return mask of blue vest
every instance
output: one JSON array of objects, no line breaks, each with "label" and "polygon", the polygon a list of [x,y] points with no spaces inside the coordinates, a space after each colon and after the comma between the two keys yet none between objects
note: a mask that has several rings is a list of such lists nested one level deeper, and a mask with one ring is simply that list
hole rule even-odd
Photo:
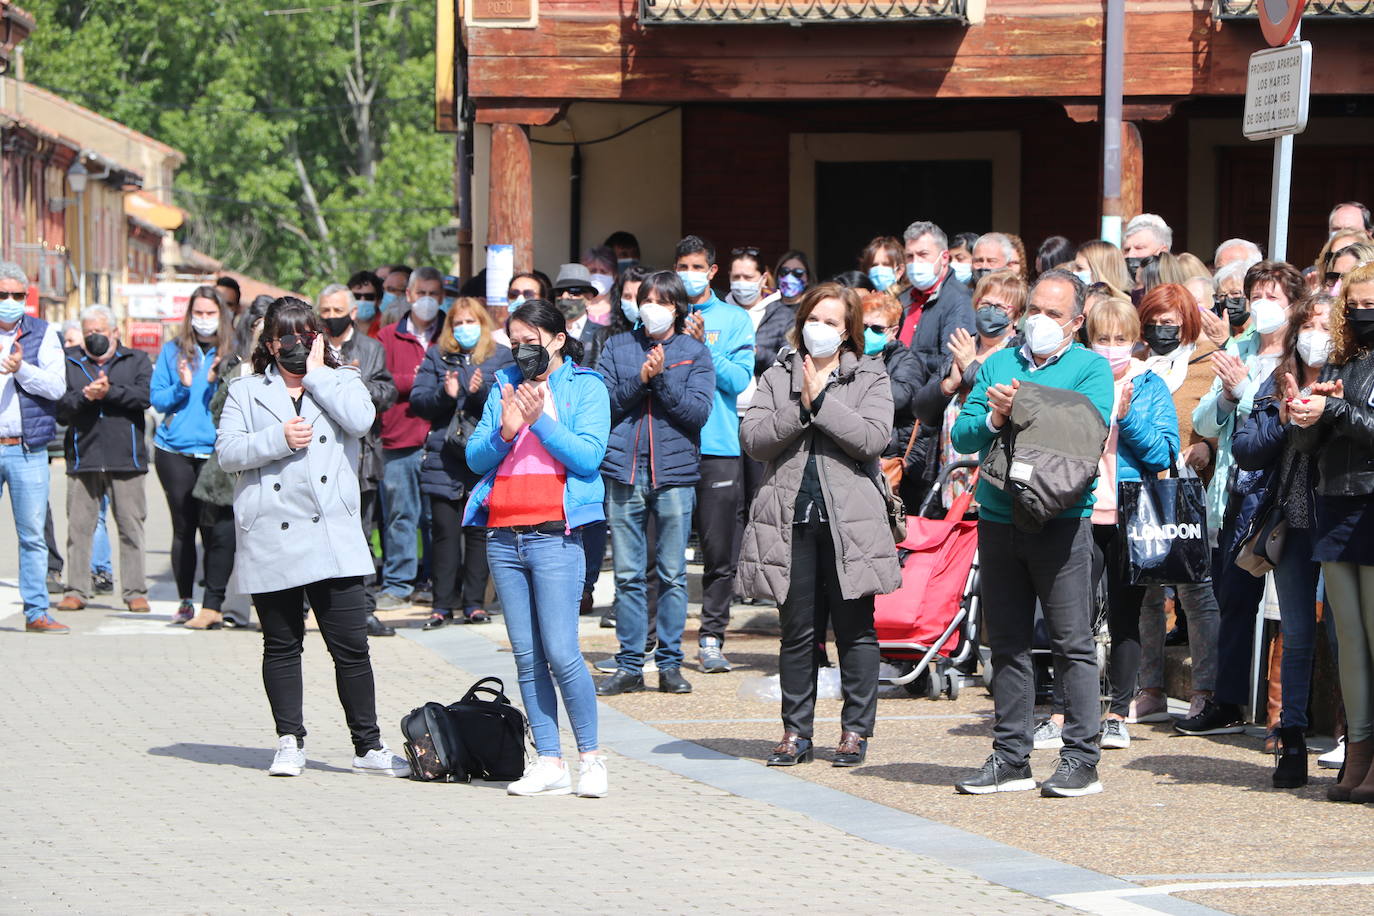
[{"label": "blue vest", "polygon": [[[21,412],[22,436],[26,448],[32,450],[44,448],[56,435],[56,402],[27,393],[16,379],[15,386]],[[24,361],[36,366],[41,345],[49,327],[46,321],[26,314],[19,322],[18,329],[23,332],[19,339]]]}]

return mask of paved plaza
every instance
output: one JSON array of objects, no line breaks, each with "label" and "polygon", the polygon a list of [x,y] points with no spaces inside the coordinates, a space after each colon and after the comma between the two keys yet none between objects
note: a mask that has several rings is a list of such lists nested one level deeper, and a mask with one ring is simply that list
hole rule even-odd
[{"label": "paved plaza", "polygon": [[[7,503],[0,516],[0,652],[7,761],[0,841],[0,912],[306,913],[763,912],[1099,913],[1106,914],[1349,910],[1374,903],[1374,876],[1360,870],[1374,827],[1374,811],[1317,801],[1327,777],[1292,797],[1250,786],[1211,786],[1218,809],[1146,817],[1161,783],[1190,781],[1189,773],[1155,774],[1141,782],[1103,768],[1109,792],[1092,800],[956,799],[943,777],[985,753],[986,696],[972,688],[958,703],[886,698],[870,766],[845,772],[818,763],[787,772],[763,768],[758,753],[778,731],[771,706],[734,697],[741,679],[767,670],[769,638],[740,634],[742,671],[710,679],[688,670],[699,691],[688,698],[642,695],[602,703],[601,733],[610,755],[612,792],[606,799],[508,797],[500,784],[440,785],[356,775],[324,645],[312,627],[305,652],[308,773],[298,780],[266,777],[274,737],[259,674],[259,636],[251,631],[190,632],[167,625],[174,606],[167,574],[165,505],[149,480],[153,614],[132,616],[112,600],[62,617],[74,634],[53,638],[24,634],[14,585],[15,551]],[[400,716],[426,700],[454,700],[480,675],[504,676],[518,701],[500,619],[490,627],[457,627],[372,641],[383,735],[398,749]],[[1189,835],[1192,822],[1223,822],[1235,848],[1194,850]],[[1309,854],[1285,868],[1262,854],[1267,838],[1297,835]],[[584,643],[590,660],[602,656],[610,638],[588,621]],[[823,703],[817,738],[826,747],[835,709]],[[1238,751],[1219,754],[1214,772],[1235,775]],[[1245,766],[1260,772],[1265,759],[1253,752]],[[1188,753],[1207,755],[1211,743],[1197,742]]]}]

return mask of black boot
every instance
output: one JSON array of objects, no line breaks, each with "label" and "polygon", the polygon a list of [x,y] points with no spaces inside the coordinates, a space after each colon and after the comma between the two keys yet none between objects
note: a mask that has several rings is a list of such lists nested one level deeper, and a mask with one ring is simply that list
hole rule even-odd
[{"label": "black boot", "polygon": [[1292,789],[1304,786],[1308,783],[1307,760],[1307,752],[1303,730],[1299,727],[1282,727],[1278,730],[1280,742],[1280,749],[1276,755],[1277,765],[1272,778],[1273,787],[1280,789]]}]

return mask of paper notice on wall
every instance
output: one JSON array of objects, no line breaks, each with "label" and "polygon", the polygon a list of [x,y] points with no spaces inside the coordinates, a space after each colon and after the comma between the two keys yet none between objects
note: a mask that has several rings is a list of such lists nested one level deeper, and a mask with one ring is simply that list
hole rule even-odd
[{"label": "paper notice on wall", "polygon": [[507,305],[507,294],[514,272],[514,249],[512,244],[493,244],[487,246],[486,275],[486,294],[488,306],[498,307]]}]

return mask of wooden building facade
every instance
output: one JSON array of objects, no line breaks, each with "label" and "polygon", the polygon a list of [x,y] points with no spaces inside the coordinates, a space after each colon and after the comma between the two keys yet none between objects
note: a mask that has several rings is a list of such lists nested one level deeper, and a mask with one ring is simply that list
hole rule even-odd
[{"label": "wooden building facade", "polygon": [[[1050,234],[1095,239],[1100,229],[1105,3],[1070,0],[464,0],[440,0],[438,127],[452,131],[470,119],[473,172],[470,211],[474,249],[496,242],[515,243],[518,265],[549,269],[618,228],[640,235],[646,263],[664,264],[677,237],[689,231],[708,236],[723,250],[753,244],[771,257],[793,246],[811,253],[821,276],[852,267],[858,248],[875,234],[895,234],[914,219],[932,219],[950,232],[1000,230],[1019,233],[1031,247]],[[1241,121],[1247,57],[1265,45],[1255,16],[1257,0],[1127,0],[1124,66],[1124,210],[1161,213],[1176,230],[1175,248],[1208,257],[1218,241],[1235,235],[1266,242],[1272,145],[1242,139]],[[1294,261],[1306,261],[1324,242],[1326,213],[1337,200],[1374,198],[1374,56],[1362,52],[1374,38],[1374,0],[1312,0],[1302,29],[1315,48],[1310,126],[1296,141],[1290,252]]]}]

